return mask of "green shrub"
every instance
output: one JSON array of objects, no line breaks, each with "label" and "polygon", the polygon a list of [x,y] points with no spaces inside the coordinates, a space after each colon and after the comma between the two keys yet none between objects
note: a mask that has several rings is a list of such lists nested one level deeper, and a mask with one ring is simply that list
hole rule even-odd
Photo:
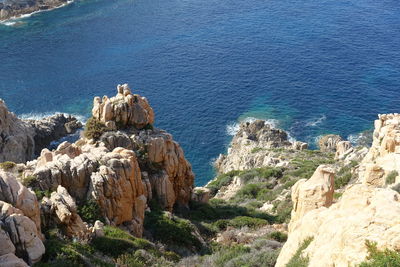
[{"label": "green shrub", "polygon": [[252,184],[251,182],[251,184],[247,184],[245,185],[236,193],[235,198],[244,199],[252,199],[256,198],[263,186],[264,185],[260,183],[256,184]]},{"label": "green shrub", "polygon": [[22,184],[27,187],[32,187],[37,180],[37,177],[32,175],[29,175],[24,178],[23,179]]},{"label": "green shrub", "polygon": [[359,265],[361,267],[396,267],[400,266],[400,252],[387,249],[383,250],[378,250],[377,245],[375,242],[371,242],[367,240],[366,242],[367,250],[368,248],[368,253],[367,260]]},{"label": "green shrub", "polygon": [[94,224],[96,220],[98,220],[102,221],[103,219],[100,208],[98,204],[95,200],[91,199],[78,206],[78,213],[82,219],[84,221],[89,223]]},{"label": "green shrub", "polygon": [[278,231],[273,231],[275,232],[271,232],[268,236],[270,238],[279,242],[286,242],[288,237],[289,236],[285,233]]},{"label": "green shrub", "polygon": [[13,169],[16,165],[16,163],[10,161],[6,161],[1,163],[0,164],[0,168],[4,170],[9,170]]},{"label": "green shrub", "polygon": [[233,170],[235,171],[231,171],[225,174],[222,174],[218,176],[208,184],[207,185],[206,187],[210,189],[210,191],[211,195],[215,195],[220,188],[229,184],[230,184],[234,176],[240,175],[241,171],[239,171]]},{"label": "green shrub", "polygon": [[146,230],[150,231],[155,239],[169,245],[176,245],[192,248],[202,249],[202,244],[195,235],[193,235],[194,229],[190,222],[186,220],[180,219],[176,217],[169,218],[163,211],[155,207],[154,206],[151,212],[147,212],[145,217],[144,226]]},{"label": "green shrub", "polygon": [[268,221],[264,219],[251,217],[247,216],[239,216],[229,220],[227,219],[217,220],[219,221],[214,222],[214,226],[216,226],[219,230],[223,230],[227,228],[229,226],[236,228],[241,228],[246,226],[251,228],[255,228],[268,224]]},{"label": "green shrub", "polygon": [[353,176],[351,172],[353,167],[358,164],[356,162],[352,161],[353,162],[349,165],[341,168],[336,175],[334,183],[335,183],[335,188],[338,189],[342,188],[347,185],[351,180]]},{"label": "green shrub", "polygon": [[250,252],[250,248],[242,245],[236,245],[234,246],[228,247],[224,249],[218,253],[217,257],[214,261],[217,267],[218,266],[224,267],[226,263],[232,259],[244,254]]},{"label": "green shrub", "polygon": [[334,199],[338,199],[344,194],[339,192],[334,192]]},{"label": "green shrub", "polygon": [[387,175],[386,180],[386,184],[391,184],[395,183],[395,180],[398,175],[399,175],[397,171],[392,171]]},{"label": "green shrub", "polygon": [[85,266],[87,265],[84,259],[86,256],[93,254],[94,250],[88,245],[81,244],[76,242],[72,242],[63,239],[59,237],[56,230],[52,230],[46,233],[46,239],[44,243],[45,247],[45,253],[42,258],[41,262],[34,266],[60,266],[64,267],[71,266]]},{"label": "green shrub", "polygon": [[102,135],[104,133],[107,131],[107,128],[104,123],[103,123],[99,121],[93,117],[92,117],[87,120],[84,131],[84,135],[86,138],[91,139],[98,140]]},{"label": "green shrub", "polygon": [[45,196],[49,198],[51,195],[51,191],[49,190],[41,191],[43,190],[34,190],[36,196],[39,201],[42,200],[43,197]]},{"label": "green shrub", "polygon": [[308,247],[311,242],[312,242],[313,238],[306,238],[299,247],[296,252],[287,264],[286,267],[307,267],[309,262],[309,258],[308,257],[304,257],[302,256],[302,252]]},{"label": "green shrub", "polygon": [[96,250],[100,251],[105,254],[111,256],[115,258],[126,253],[131,252],[138,249],[144,249],[149,251],[153,253],[155,252],[154,246],[148,241],[144,239],[134,237],[127,232],[115,227],[109,226],[105,226],[104,229],[105,237],[97,237],[92,240],[91,244]]}]

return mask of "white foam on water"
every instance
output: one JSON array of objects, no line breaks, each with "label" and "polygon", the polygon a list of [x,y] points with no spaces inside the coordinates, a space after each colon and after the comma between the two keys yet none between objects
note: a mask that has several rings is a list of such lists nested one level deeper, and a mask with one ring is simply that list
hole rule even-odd
[{"label": "white foam on water", "polygon": [[[227,135],[233,136],[238,132],[240,128],[240,124],[244,122],[250,122],[250,123],[258,119],[253,117],[252,117],[248,117],[238,122],[234,122],[227,125],[226,127],[226,131]],[[266,121],[272,128],[276,128],[278,124],[278,121],[274,119],[270,119],[266,120],[263,121]]]},{"label": "white foam on water", "polygon": [[314,119],[307,120],[305,126],[310,127],[314,127],[322,123],[326,120],[326,117],[323,113],[323,115],[317,118],[312,118]]},{"label": "white foam on water", "polygon": [[76,114],[69,114],[61,112],[50,112],[36,113],[32,112],[30,113],[26,113],[18,115],[19,118],[26,120],[40,120],[46,117],[52,116],[58,114],[64,114],[66,117],[70,115],[78,119],[78,121],[83,122],[81,123],[86,123],[86,122],[88,118],[84,116]]}]

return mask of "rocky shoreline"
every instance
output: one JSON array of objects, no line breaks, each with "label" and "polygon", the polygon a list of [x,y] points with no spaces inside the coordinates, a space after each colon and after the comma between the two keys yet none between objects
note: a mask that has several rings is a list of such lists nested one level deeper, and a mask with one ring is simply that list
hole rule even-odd
[{"label": "rocky shoreline", "polygon": [[31,1],[25,0],[5,0],[0,2],[0,22],[19,18],[25,15],[36,13],[42,11],[47,11],[64,6],[74,1],[69,0],[35,0]]},{"label": "rocky shoreline", "polygon": [[393,261],[400,261],[399,244],[400,224],[399,151],[400,114],[379,115],[375,123],[372,147],[356,146],[336,135],[326,135],[319,140],[320,150],[309,150],[306,143],[289,140],[287,132],[272,127],[267,122],[260,120],[242,123],[232,141],[227,154],[219,157],[215,164],[219,175],[204,187],[194,187],[194,173],[180,146],[168,132],[154,127],[155,114],[147,99],[134,93],[126,84],[117,86],[116,96],[95,97],[93,101],[92,116],[86,123],[82,136],[75,142],[63,142],[55,149],[48,149],[50,142],[77,131],[82,126],[76,118],[60,114],[39,120],[22,120],[9,111],[4,102],[0,102],[0,266],[179,266],[252,266],[256,267],[283,266],[355,266],[388,257]]}]

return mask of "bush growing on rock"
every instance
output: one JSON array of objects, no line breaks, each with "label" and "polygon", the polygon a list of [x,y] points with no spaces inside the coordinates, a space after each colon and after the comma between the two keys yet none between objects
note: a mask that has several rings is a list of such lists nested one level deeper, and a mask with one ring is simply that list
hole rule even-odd
[{"label": "bush growing on rock", "polygon": [[383,250],[378,250],[377,245],[375,242],[371,242],[367,240],[366,244],[368,251],[367,261],[364,262],[359,265],[361,267],[395,267],[400,266],[400,252],[387,249]]},{"label": "bush growing on rock", "polygon": [[107,131],[107,128],[104,123],[103,123],[92,117],[87,120],[84,131],[84,136],[89,139],[98,140],[102,135],[104,133]]},{"label": "bush growing on rock", "polygon": [[398,175],[399,175],[397,171],[392,171],[387,175],[386,180],[386,184],[391,184],[395,183],[395,180]]},{"label": "bush growing on rock", "polygon": [[308,247],[311,242],[312,242],[313,238],[306,238],[299,247],[296,252],[287,264],[286,267],[307,267],[309,262],[309,258],[308,257],[304,257],[302,256],[302,252]]},{"label": "bush growing on rock", "polygon": [[0,168],[7,171],[8,170],[9,170],[13,169],[16,165],[16,163],[10,161],[7,161],[0,163]]},{"label": "bush growing on rock", "polygon": [[100,208],[98,204],[95,200],[91,199],[90,199],[78,207],[78,213],[82,219],[84,221],[89,223],[94,224],[96,220],[104,221],[103,220],[103,219]]},{"label": "bush growing on rock", "polygon": [[30,175],[28,176],[27,176],[24,178],[23,179],[22,184],[27,187],[32,187],[35,182],[36,182],[37,178],[36,176]]}]

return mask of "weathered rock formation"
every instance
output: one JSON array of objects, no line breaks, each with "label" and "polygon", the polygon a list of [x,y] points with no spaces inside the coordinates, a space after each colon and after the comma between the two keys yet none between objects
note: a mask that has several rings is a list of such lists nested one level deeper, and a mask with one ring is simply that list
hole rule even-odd
[{"label": "weathered rock formation", "polygon": [[6,161],[21,162],[25,162],[33,159],[34,155],[39,153],[43,148],[48,146],[50,142],[58,139],[76,131],[81,125],[76,118],[70,116],[66,117],[62,114],[58,114],[41,120],[21,120],[16,115],[11,112],[9,112],[3,100],[0,99],[0,162]]},{"label": "weathered rock formation", "polygon": [[26,266],[26,263],[31,264],[39,261],[44,253],[45,249],[41,239],[42,238],[40,220],[40,213],[39,206],[35,194],[22,185],[13,175],[0,170],[0,262],[1,266]]},{"label": "weathered rock formation", "polygon": [[33,12],[42,10],[46,10],[60,6],[65,4],[69,1],[67,0],[29,0],[31,1],[25,0],[7,0],[0,2],[0,20],[4,20],[9,19],[14,17],[18,17],[24,14],[28,14]]},{"label": "weathered rock formation", "polygon": [[[118,95],[109,99],[105,96],[102,103],[94,101],[93,115],[102,114],[95,118],[110,126],[97,141],[83,138],[72,144],[68,142],[61,143],[55,151],[43,149],[38,159],[27,163],[22,173],[22,179],[34,177],[29,185],[41,191],[54,191],[49,199],[45,199],[45,212],[51,220],[56,220],[59,224],[64,224],[69,236],[83,236],[87,233],[76,213],[75,202],[79,205],[89,200],[95,200],[99,206],[106,223],[116,226],[122,225],[136,235],[141,236],[143,228],[144,214],[148,201],[154,198],[158,200],[162,208],[172,211],[175,206],[187,207],[191,198],[194,180],[194,176],[190,163],[186,160],[182,149],[167,132],[151,127],[142,128],[154,122],[154,115],[146,99],[137,95],[132,95],[128,86],[118,86]],[[120,130],[112,131],[113,125]]]},{"label": "weathered rock formation", "polygon": [[[379,115],[379,119],[375,121],[375,129],[373,135],[373,143],[368,153],[363,160],[361,164],[359,180],[365,184],[370,184],[383,186],[386,182],[386,177],[392,172],[396,172],[400,175],[400,153],[400,114],[387,114]],[[398,176],[397,181],[398,183],[399,181]]]},{"label": "weathered rock formation", "polygon": [[319,147],[322,152],[334,152],[336,151],[336,147],[339,142],[343,140],[342,139],[339,135],[330,134],[328,135],[322,136],[319,140],[318,145],[319,143]]},{"label": "weathered rock formation", "polygon": [[130,126],[133,126],[137,129],[141,129],[150,124],[150,125],[154,123],[154,114],[153,110],[148,103],[147,99],[136,94],[132,94],[130,89],[127,84],[117,86],[117,96],[109,98],[104,95],[102,99],[96,96],[93,103],[92,116],[98,120],[106,124],[106,126],[112,129],[125,129]]},{"label": "weathered rock formation", "polygon": [[73,198],[69,194],[67,190],[61,186],[58,186],[57,191],[52,192],[50,198],[44,197],[42,201],[42,211],[43,217],[47,218],[46,224],[49,226],[58,226],[63,225],[63,229],[65,234],[70,237],[75,237],[81,240],[86,240],[89,238],[90,234],[88,226],[84,223],[79,215],[78,216],[77,206]]},{"label": "weathered rock formation", "polygon": [[215,163],[215,166],[220,173],[225,173],[234,170],[243,170],[255,168],[263,166],[276,166],[283,161],[275,156],[268,150],[272,149],[281,148],[300,150],[308,148],[306,143],[296,141],[292,144],[288,139],[288,134],[283,130],[274,128],[264,120],[257,120],[250,122],[244,122],[240,124],[239,130],[234,137],[229,147],[227,155],[221,154]]},{"label": "weathered rock formation", "polygon": [[[304,250],[303,255],[309,258],[309,267],[326,266],[355,266],[366,259],[367,253],[366,240],[376,242],[379,249],[387,249],[400,250],[400,195],[388,187],[384,188],[386,175],[390,172],[397,169],[396,165],[399,160],[396,153],[399,147],[398,137],[400,121],[397,114],[379,115],[379,120],[375,121],[374,143],[361,165],[359,183],[348,186],[337,203],[332,204],[332,189],[327,185],[332,184],[332,174],[325,175],[325,179],[314,179],[315,175],[306,182],[300,181],[293,187],[292,194],[294,208],[290,224],[288,240],[282,249],[276,264],[277,267],[285,266],[306,238],[314,238],[309,246]],[[341,153],[347,148],[345,143],[337,143]],[[315,205],[310,204],[310,200],[315,199]],[[320,187],[321,181],[325,181],[325,186]],[[308,187],[302,186],[308,182]]]},{"label": "weathered rock formation", "polygon": [[297,182],[292,188],[292,195],[293,209],[291,215],[291,224],[289,224],[289,229],[292,229],[294,222],[298,221],[298,219],[303,217],[308,211],[322,207],[330,207],[333,201],[334,187],[334,170],[326,165],[320,165],[316,170],[313,175],[310,179],[302,179]]}]

